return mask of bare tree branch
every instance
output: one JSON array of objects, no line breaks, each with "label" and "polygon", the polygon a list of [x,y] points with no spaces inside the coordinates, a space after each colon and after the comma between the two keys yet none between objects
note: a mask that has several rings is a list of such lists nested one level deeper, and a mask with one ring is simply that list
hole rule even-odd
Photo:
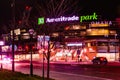
[{"label": "bare tree branch", "polygon": [[72,15],[79,12],[81,9],[80,5],[79,4],[79,0],[74,1],[76,0],[40,0],[39,3],[41,4],[37,4],[38,2],[36,4],[38,5],[36,7],[39,13],[39,15],[47,17],[47,16],[52,17],[57,17],[63,15]]}]

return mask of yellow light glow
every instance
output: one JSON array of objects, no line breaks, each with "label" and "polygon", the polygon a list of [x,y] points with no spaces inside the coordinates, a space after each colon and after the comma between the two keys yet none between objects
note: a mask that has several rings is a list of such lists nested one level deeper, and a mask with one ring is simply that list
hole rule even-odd
[{"label": "yellow light glow", "polygon": [[92,30],[88,29],[87,31],[87,35],[108,35],[109,34],[109,30],[105,29],[90,29]]},{"label": "yellow light glow", "polygon": [[104,24],[100,23],[102,24],[90,24],[90,27],[108,27],[110,25],[108,24]]}]

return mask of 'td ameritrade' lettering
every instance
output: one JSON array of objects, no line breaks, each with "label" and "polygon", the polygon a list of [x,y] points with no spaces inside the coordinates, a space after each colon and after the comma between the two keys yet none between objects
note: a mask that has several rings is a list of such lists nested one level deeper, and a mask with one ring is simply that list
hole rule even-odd
[{"label": "'td ameritrade' lettering", "polygon": [[91,15],[86,15],[82,16],[78,17],[80,16],[74,16],[76,15],[69,17],[61,16],[57,18],[48,18],[44,19],[44,17],[38,18],[38,24],[41,25],[39,24],[44,24],[45,22],[48,23],[57,22],[61,22],[74,21],[80,21],[80,22],[92,20],[97,20],[98,18],[98,16],[95,12]]},{"label": "'td ameritrade' lettering", "polygon": [[93,15],[89,15],[83,16],[80,17],[80,22],[91,20],[97,20],[98,18],[98,14],[97,16],[95,12],[94,11]]},{"label": "'td ameritrade' lettering", "polygon": [[57,22],[72,21],[78,21],[79,19],[79,17],[78,16],[66,17],[62,16],[58,18],[48,18],[46,19],[46,23]]}]

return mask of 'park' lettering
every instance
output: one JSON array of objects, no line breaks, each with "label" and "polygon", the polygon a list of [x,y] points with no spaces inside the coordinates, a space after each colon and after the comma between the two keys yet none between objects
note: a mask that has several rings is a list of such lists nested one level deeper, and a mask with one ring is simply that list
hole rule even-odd
[{"label": "'park' lettering", "polygon": [[80,17],[80,22],[86,21],[89,20],[97,20],[98,18],[98,14],[97,16],[95,12],[94,11],[93,15],[89,15],[83,16]]},{"label": "'park' lettering", "polygon": [[44,17],[38,18],[38,25],[43,24],[46,22],[47,23],[59,22],[63,22],[76,21],[80,21],[80,22],[92,20],[97,20],[98,18],[98,14],[97,16],[95,12],[94,11],[93,15],[80,16],[79,18],[79,16],[75,16],[75,15],[67,17],[63,16],[61,16],[57,18],[48,18],[44,19]]}]

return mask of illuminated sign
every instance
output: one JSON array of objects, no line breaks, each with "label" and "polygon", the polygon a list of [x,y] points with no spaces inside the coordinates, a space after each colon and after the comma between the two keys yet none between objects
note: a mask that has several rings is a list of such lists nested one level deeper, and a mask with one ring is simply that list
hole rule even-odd
[{"label": "illuminated sign", "polygon": [[97,16],[95,12],[94,11],[93,15],[89,15],[83,16],[80,17],[80,22],[91,20],[97,20],[98,18],[98,14]]},{"label": "illuminated sign", "polygon": [[55,18],[48,18],[44,19],[44,17],[38,18],[38,25],[43,24],[46,22],[47,23],[59,22],[63,22],[76,21],[80,21],[80,22],[92,20],[97,20],[98,19],[98,15],[94,12],[92,15],[88,15],[82,16],[78,17],[80,16],[75,16],[75,15],[67,17],[63,16],[62,16]]},{"label": "illuminated sign", "polygon": [[110,21],[97,21],[93,22],[92,20],[91,24],[107,24],[111,25],[113,23]]},{"label": "illuminated sign", "polygon": [[108,24],[103,24],[99,23],[101,24],[91,24],[88,26],[93,27],[108,27],[110,25]]},{"label": "illuminated sign", "polygon": [[109,34],[109,30],[107,29],[87,29],[87,35],[108,35]]},{"label": "illuminated sign", "polygon": [[4,45],[4,41],[0,41],[0,46]]},{"label": "illuminated sign", "polygon": [[74,16],[70,17],[61,16],[57,18],[46,18],[46,22],[45,20],[42,16],[42,18],[38,18],[38,25],[43,24],[45,23],[43,22],[50,23],[57,22],[61,22],[74,21],[79,21],[79,17],[78,16]]},{"label": "illuminated sign", "polygon": [[82,46],[82,43],[68,43],[67,46]]},{"label": "illuminated sign", "polygon": [[42,18],[38,18],[38,25],[43,24],[44,24],[44,17],[40,17]]},{"label": "illuminated sign", "polygon": [[92,22],[88,25],[91,27],[107,27],[113,23],[110,21],[95,21],[97,22]]},{"label": "illuminated sign", "polygon": [[79,19],[79,17],[78,16],[66,17],[62,16],[58,18],[48,18],[46,19],[46,23],[56,22],[60,22],[71,21],[78,21]]},{"label": "illuminated sign", "polygon": [[50,36],[38,36],[38,41],[49,41],[50,40]]},{"label": "illuminated sign", "polygon": [[47,49],[48,47],[48,41],[50,40],[50,36],[38,35],[37,42],[37,48],[39,49],[43,48]]},{"label": "illuminated sign", "polygon": [[[20,29],[15,29],[14,32],[15,35],[20,35]],[[12,30],[10,31],[11,35],[13,35],[13,31]]]}]

